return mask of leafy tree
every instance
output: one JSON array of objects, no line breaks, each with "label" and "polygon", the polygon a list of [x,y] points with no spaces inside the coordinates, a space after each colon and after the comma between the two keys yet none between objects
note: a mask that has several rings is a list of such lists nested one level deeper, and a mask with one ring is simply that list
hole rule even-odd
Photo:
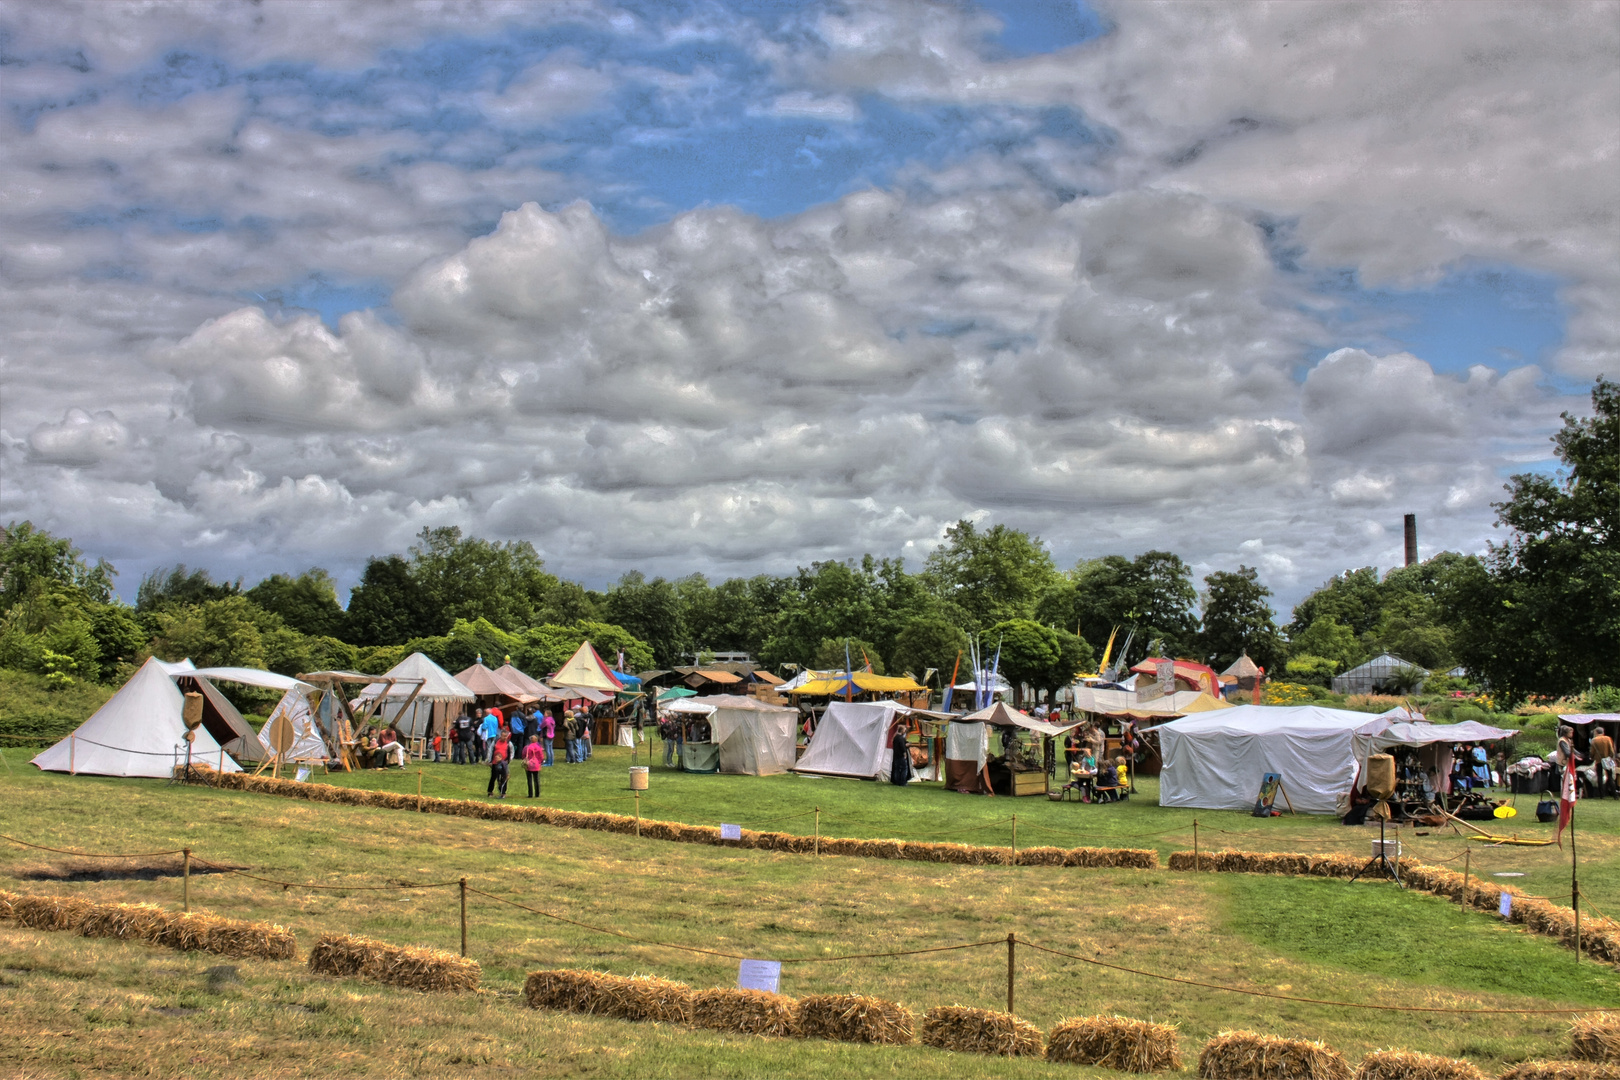
[{"label": "leafy tree", "polygon": [[1363,638],[1369,653],[1386,652],[1426,669],[1444,670],[1453,666],[1450,628],[1442,624],[1442,615],[1438,601],[1433,597],[1420,592],[1397,592],[1387,597],[1377,627]]},{"label": "leafy tree", "polygon": [[1383,593],[1377,567],[1363,567],[1335,576],[1295,607],[1288,631],[1291,641],[1320,618],[1327,617],[1348,628],[1356,637],[1374,631],[1382,615]]},{"label": "leafy tree", "polygon": [[1217,571],[1206,576],[1203,608],[1201,641],[1204,655],[1217,670],[1224,670],[1244,653],[1268,671],[1273,670],[1283,655],[1284,646],[1268,600],[1272,591],[1259,582],[1257,570],[1242,565],[1236,572]]},{"label": "leafy tree", "polygon": [[393,644],[436,633],[440,622],[431,609],[431,599],[412,573],[410,564],[398,554],[368,560],[360,583],[352,590],[346,620],[345,635],[348,640],[360,644]]},{"label": "leafy tree", "polygon": [[1505,543],[1491,546],[1482,562],[1461,565],[1444,581],[1440,600],[1453,628],[1455,652],[1464,665],[1509,700],[1532,694],[1554,696],[1583,690],[1592,683],[1620,684],[1620,538],[1615,531],[1620,514],[1620,382],[1599,377],[1592,390],[1593,416],[1580,418],[1565,412],[1563,427],[1552,441],[1562,467],[1556,477],[1527,472],[1510,478],[1508,500],[1497,504],[1498,524],[1511,530]]},{"label": "leafy tree", "polygon": [[143,578],[137,593],[137,611],[144,614],[167,609],[201,604],[234,596],[241,592],[240,581],[219,583],[215,582],[208,570],[200,568],[189,572],[183,563],[169,569],[157,568]]},{"label": "leafy tree", "polygon": [[922,576],[925,584],[940,600],[961,611],[965,629],[976,630],[1009,619],[1030,617],[1041,597],[1059,578],[1044,542],[1031,534],[999,524],[980,532],[972,522],[964,519],[947,528],[943,543],[928,556]]},{"label": "leafy tree", "polygon": [[312,568],[295,578],[279,573],[266,578],[244,594],[260,607],[281,617],[289,628],[307,635],[336,635],[343,630],[345,612],[338,602],[335,584],[326,569]]},{"label": "leafy tree", "polygon": [[1325,688],[1330,686],[1332,678],[1340,668],[1339,662],[1323,657],[1302,653],[1294,656],[1287,661],[1285,670],[1290,681]]},{"label": "leafy tree", "polygon": [[1000,672],[1014,687],[1015,701],[1022,705],[1023,686],[1027,685],[1036,691],[1050,693],[1071,683],[1081,669],[1095,662],[1089,646],[1077,635],[1025,619],[1015,619],[997,623],[986,632],[985,643],[992,653],[998,648],[1000,653]]},{"label": "leafy tree", "polygon": [[896,637],[891,660],[894,670],[910,672],[920,680],[929,667],[939,669],[941,685],[950,678],[958,657],[965,657],[968,643],[966,634],[950,621],[938,616],[922,615],[908,622]]},{"label": "leafy tree", "polygon": [[1289,642],[1296,656],[1310,656],[1324,659],[1333,665],[1332,675],[1363,662],[1367,657],[1363,646],[1352,629],[1330,614],[1322,614]]},{"label": "leafy tree", "polygon": [[0,613],[8,611],[34,589],[52,585],[58,590],[76,594],[86,601],[94,603],[108,603],[112,595],[112,579],[117,573],[104,559],[92,566],[86,563],[80,550],[74,547],[69,539],[56,537],[26,521],[9,523],[0,533]]},{"label": "leafy tree", "polygon": [[608,621],[623,628],[653,647],[655,664],[667,668],[682,664],[689,644],[682,616],[682,602],[675,585],[660,577],[648,582],[640,572],[632,571],[623,575],[606,596],[605,611]]},{"label": "leafy tree", "polygon": [[584,587],[576,582],[557,580],[535,612],[534,623],[565,625],[582,621],[599,621],[601,614],[600,605]]},{"label": "leafy tree", "polygon": [[1198,596],[1191,580],[1191,570],[1177,555],[1152,549],[1131,560],[1115,554],[1081,562],[1069,573],[1067,581],[1055,583],[1042,597],[1035,612],[1038,620],[1074,629],[1099,651],[1114,627],[1135,631],[1135,642],[1128,660],[1139,660],[1148,654],[1148,643],[1159,639],[1165,652],[1186,657],[1198,652],[1198,619],[1193,609]]},{"label": "leafy tree", "polygon": [[464,538],[459,527],[423,528],[411,550],[411,574],[426,596],[430,609],[440,620],[435,632],[444,634],[456,619],[473,620],[482,617],[506,631],[533,625],[537,615],[559,583],[554,576],[544,571],[543,562],[529,541],[495,542],[476,537]]},{"label": "leafy tree", "polygon": [[512,662],[535,678],[542,678],[554,672],[567,661],[584,641],[590,641],[601,657],[611,666],[617,663],[617,655],[621,650],[625,655],[623,671],[634,673],[649,670],[655,666],[653,649],[649,643],[641,640],[622,627],[594,621],[582,621],[568,625],[542,625],[516,635],[521,639]]},{"label": "leafy tree", "polygon": [[826,638],[819,643],[810,665],[818,670],[845,670],[846,660],[855,672],[864,671],[869,664],[873,674],[882,675],[887,674],[884,661],[875,644],[850,637]]},{"label": "leafy tree", "polygon": [[159,630],[152,642],[153,654],[171,662],[189,658],[199,667],[232,666],[265,668],[264,639],[257,624],[265,614],[242,595],[231,595],[194,605],[164,607],[153,613]]}]

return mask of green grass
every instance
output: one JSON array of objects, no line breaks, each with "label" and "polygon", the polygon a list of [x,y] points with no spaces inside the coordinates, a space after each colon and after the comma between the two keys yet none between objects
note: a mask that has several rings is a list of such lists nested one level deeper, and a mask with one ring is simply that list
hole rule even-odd
[{"label": "green grass", "polygon": [[0,746],[16,747],[29,745],[44,746],[68,734],[101,706],[114,693],[113,689],[82,680],[60,690],[47,689],[44,676],[10,669],[0,669],[0,732],[10,737],[0,739]]},{"label": "green grass", "polygon": [[[0,831],[47,846],[143,852],[191,844],[201,856],[289,880],[349,887],[333,891],[288,891],[230,875],[192,878],[193,906],[237,917],[276,920],[294,929],[305,951],[319,932],[336,930],[455,950],[459,937],[455,891],[361,891],[359,885],[469,877],[476,888],[584,922],[655,940],[755,956],[811,958],[1018,937],[1123,966],[1330,1001],[1493,1007],[1620,1004],[1620,977],[1546,940],[1389,885],[1156,871],[1084,871],[1037,867],[966,867],[789,855],[637,840],[633,837],[313,803],[218,789],[38,773],[10,754],[11,773],[0,771]],[[541,967],[590,967],[622,974],[653,973],[703,986],[731,984],[736,963],[597,933],[473,896],[470,953],[484,965],[486,994],[444,998],[310,976],[300,964],[232,962],[0,925],[0,1003],[18,1037],[0,1041],[0,1072],[61,1075],[150,1070],[157,1075],[597,1075],[610,1076],[901,1075],[1070,1076],[1075,1069],[1038,1062],[951,1059],[920,1047],[888,1049],[763,1040],[527,1011],[515,999],[525,972]],[[1560,1017],[1391,1014],[1224,994],[1135,976],[1021,948],[1017,962],[1018,1012],[1045,1029],[1064,1016],[1106,1011],[1179,1022],[1188,1050],[1223,1027],[1323,1038],[1352,1058],[1381,1045],[1471,1056],[1483,1066],[1559,1053],[1565,1021]],[[1001,1007],[1005,992],[1005,948],[788,966],[784,992],[863,991],[922,1009],[941,1003]],[[746,804],[749,790],[811,788],[822,803],[875,801],[870,823],[944,822],[1006,802],[852,782],[658,775],[653,796],[706,822],[709,792]],[[178,879],[38,882],[27,875],[76,860],[0,843],[0,888],[178,904]],[[607,749],[555,782],[611,798],[624,770]],[[1134,803],[1122,807],[1044,806],[1080,818],[1125,809],[1145,821],[1167,812]],[[211,986],[204,972],[226,962],[243,981]],[[354,780],[414,786],[415,774],[362,774]],[[444,767],[447,776],[469,784],[477,769]]]}]

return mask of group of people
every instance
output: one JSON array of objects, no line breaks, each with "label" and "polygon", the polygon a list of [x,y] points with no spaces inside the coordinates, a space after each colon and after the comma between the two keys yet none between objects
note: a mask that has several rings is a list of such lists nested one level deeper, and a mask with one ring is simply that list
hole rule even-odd
[{"label": "group of people", "polygon": [[506,798],[512,762],[522,761],[527,777],[527,798],[539,797],[541,770],[554,764],[554,744],[560,733],[565,743],[565,764],[582,763],[590,758],[592,750],[589,718],[583,709],[564,711],[559,731],[558,720],[549,711],[536,707],[526,713],[520,706],[507,711],[493,706],[459,714],[448,726],[448,731],[433,738],[434,761],[445,761],[445,743],[449,743],[449,760],[455,764],[488,764],[491,772],[486,794]]},{"label": "group of people", "polygon": [[[1126,797],[1129,787],[1129,764],[1126,756],[1118,755],[1111,759],[1105,754],[1106,736],[1099,725],[1091,723],[1070,730],[1064,740],[1064,755],[1068,777],[1065,787],[1078,791],[1083,802],[1118,801]],[[1122,731],[1122,745],[1133,745],[1134,734],[1128,723]]]},{"label": "group of people", "polygon": [[406,748],[397,727],[391,723],[382,726],[370,725],[356,737],[354,747],[362,765],[368,761],[374,769],[384,769],[391,764],[399,768],[404,768],[407,756]]}]

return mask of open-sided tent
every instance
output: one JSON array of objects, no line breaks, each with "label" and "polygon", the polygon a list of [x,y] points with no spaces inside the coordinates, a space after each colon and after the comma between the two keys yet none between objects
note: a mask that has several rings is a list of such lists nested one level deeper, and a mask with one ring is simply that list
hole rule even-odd
[{"label": "open-sided tent", "polygon": [[442,723],[475,701],[474,694],[423,653],[416,651],[385,673],[384,678],[400,680],[394,683],[378,682],[367,685],[358,696],[357,700],[370,701],[382,695],[381,711],[385,720],[392,722],[406,738],[425,737],[436,714]]},{"label": "open-sided tent", "polygon": [[282,759],[282,763],[326,761],[334,757],[327,745],[311,705],[309,694],[296,688],[287,690],[262,727],[258,736],[264,757],[274,759],[275,753],[270,734],[279,717],[286,716],[293,729],[293,743]]},{"label": "open-sided tent", "polygon": [[797,714],[795,709],[764,703],[755,698],[737,695],[714,695],[698,699],[713,708],[710,718],[713,742],[719,746],[719,768],[722,773],[752,775],[771,775],[787,772],[795,765]]},{"label": "open-sided tent", "polygon": [[1335,814],[1340,797],[1356,780],[1355,736],[1380,734],[1391,726],[1391,717],[1315,706],[1242,706],[1192,715],[1157,727],[1164,764],[1160,776],[1160,805],[1215,809],[1240,809],[1254,806],[1264,773],[1280,773],[1291,807],[1302,813]]},{"label": "open-sided tent", "polygon": [[211,667],[202,669],[190,668],[170,672],[181,690],[197,692],[203,696],[203,725],[220,745],[239,762],[254,762],[264,759],[263,747],[252,727],[217,687],[217,683],[226,682],[268,690],[314,692],[316,687],[292,677],[259,669],[240,667]]},{"label": "open-sided tent", "polygon": [[1518,729],[1501,729],[1472,721],[1455,724],[1438,724],[1405,721],[1405,710],[1393,710],[1383,716],[1392,721],[1381,731],[1356,733],[1351,740],[1357,774],[1354,783],[1341,794],[1336,811],[1342,815],[1350,810],[1352,788],[1365,786],[1367,757],[1401,747],[1426,749],[1421,765],[1435,769],[1437,791],[1445,793],[1453,762],[1452,745],[1466,743],[1494,742],[1518,734]]},{"label": "open-sided tent", "polygon": [[[169,777],[174,767],[187,761],[183,696],[161,661],[149,659],[118,692],[71,734],[31,760],[40,770],[124,777]],[[199,727],[192,748],[192,761],[239,773],[240,766],[222,750],[205,727]]]},{"label": "open-sided tent", "polygon": [[596,651],[589,641],[585,641],[548,681],[552,687],[567,689],[589,689],[612,695],[624,688]]},{"label": "open-sided tent", "polygon": [[900,707],[894,702],[857,702],[831,701],[818,722],[804,754],[795,767],[798,772],[868,779],[879,779],[889,776],[892,752],[885,746],[886,736],[893,719]]},{"label": "open-sided tent", "polygon": [[945,756],[945,781],[948,789],[961,792],[983,793],[987,791],[984,775],[989,745],[989,727],[981,722],[966,723],[953,721],[947,725]]}]

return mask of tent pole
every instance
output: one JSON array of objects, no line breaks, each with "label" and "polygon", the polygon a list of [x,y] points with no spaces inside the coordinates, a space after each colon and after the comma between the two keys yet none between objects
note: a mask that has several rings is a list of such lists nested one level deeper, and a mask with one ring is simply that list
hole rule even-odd
[{"label": "tent pole", "polygon": [[1011,817],[1011,865],[1017,865],[1017,817],[1015,813]]},{"label": "tent pole", "polygon": [[1195,872],[1201,871],[1201,857],[1199,851],[1199,844],[1198,833],[1199,823],[1195,818],[1192,823],[1193,827],[1193,842],[1195,861]]},{"label": "tent pole", "polygon": [[1471,866],[1471,849],[1465,849],[1465,867],[1464,878],[1460,898],[1460,905],[1465,911],[1468,906],[1468,888]]},{"label": "tent pole", "polygon": [[182,877],[183,883],[183,912],[189,913],[190,909],[189,898],[190,890],[189,886],[191,857],[191,850],[188,846],[182,849],[183,859]]},{"label": "tent pole", "polygon": [[[1573,801],[1570,806],[1570,822],[1572,867],[1571,874],[1572,905],[1574,916],[1574,934],[1575,960],[1578,965],[1581,950],[1580,917],[1578,877],[1578,860],[1576,848],[1576,831],[1575,814],[1576,806]],[[1573,768],[1573,762],[1568,767]]]},{"label": "tent pole", "polygon": [[70,747],[70,775],[76,775],[76,736],[71,733],[69,737]]},{"label": "tent pole", "polygon": [[815,807],[815,830],[814,855],[819,857],[819,825],[820,807]]}]

